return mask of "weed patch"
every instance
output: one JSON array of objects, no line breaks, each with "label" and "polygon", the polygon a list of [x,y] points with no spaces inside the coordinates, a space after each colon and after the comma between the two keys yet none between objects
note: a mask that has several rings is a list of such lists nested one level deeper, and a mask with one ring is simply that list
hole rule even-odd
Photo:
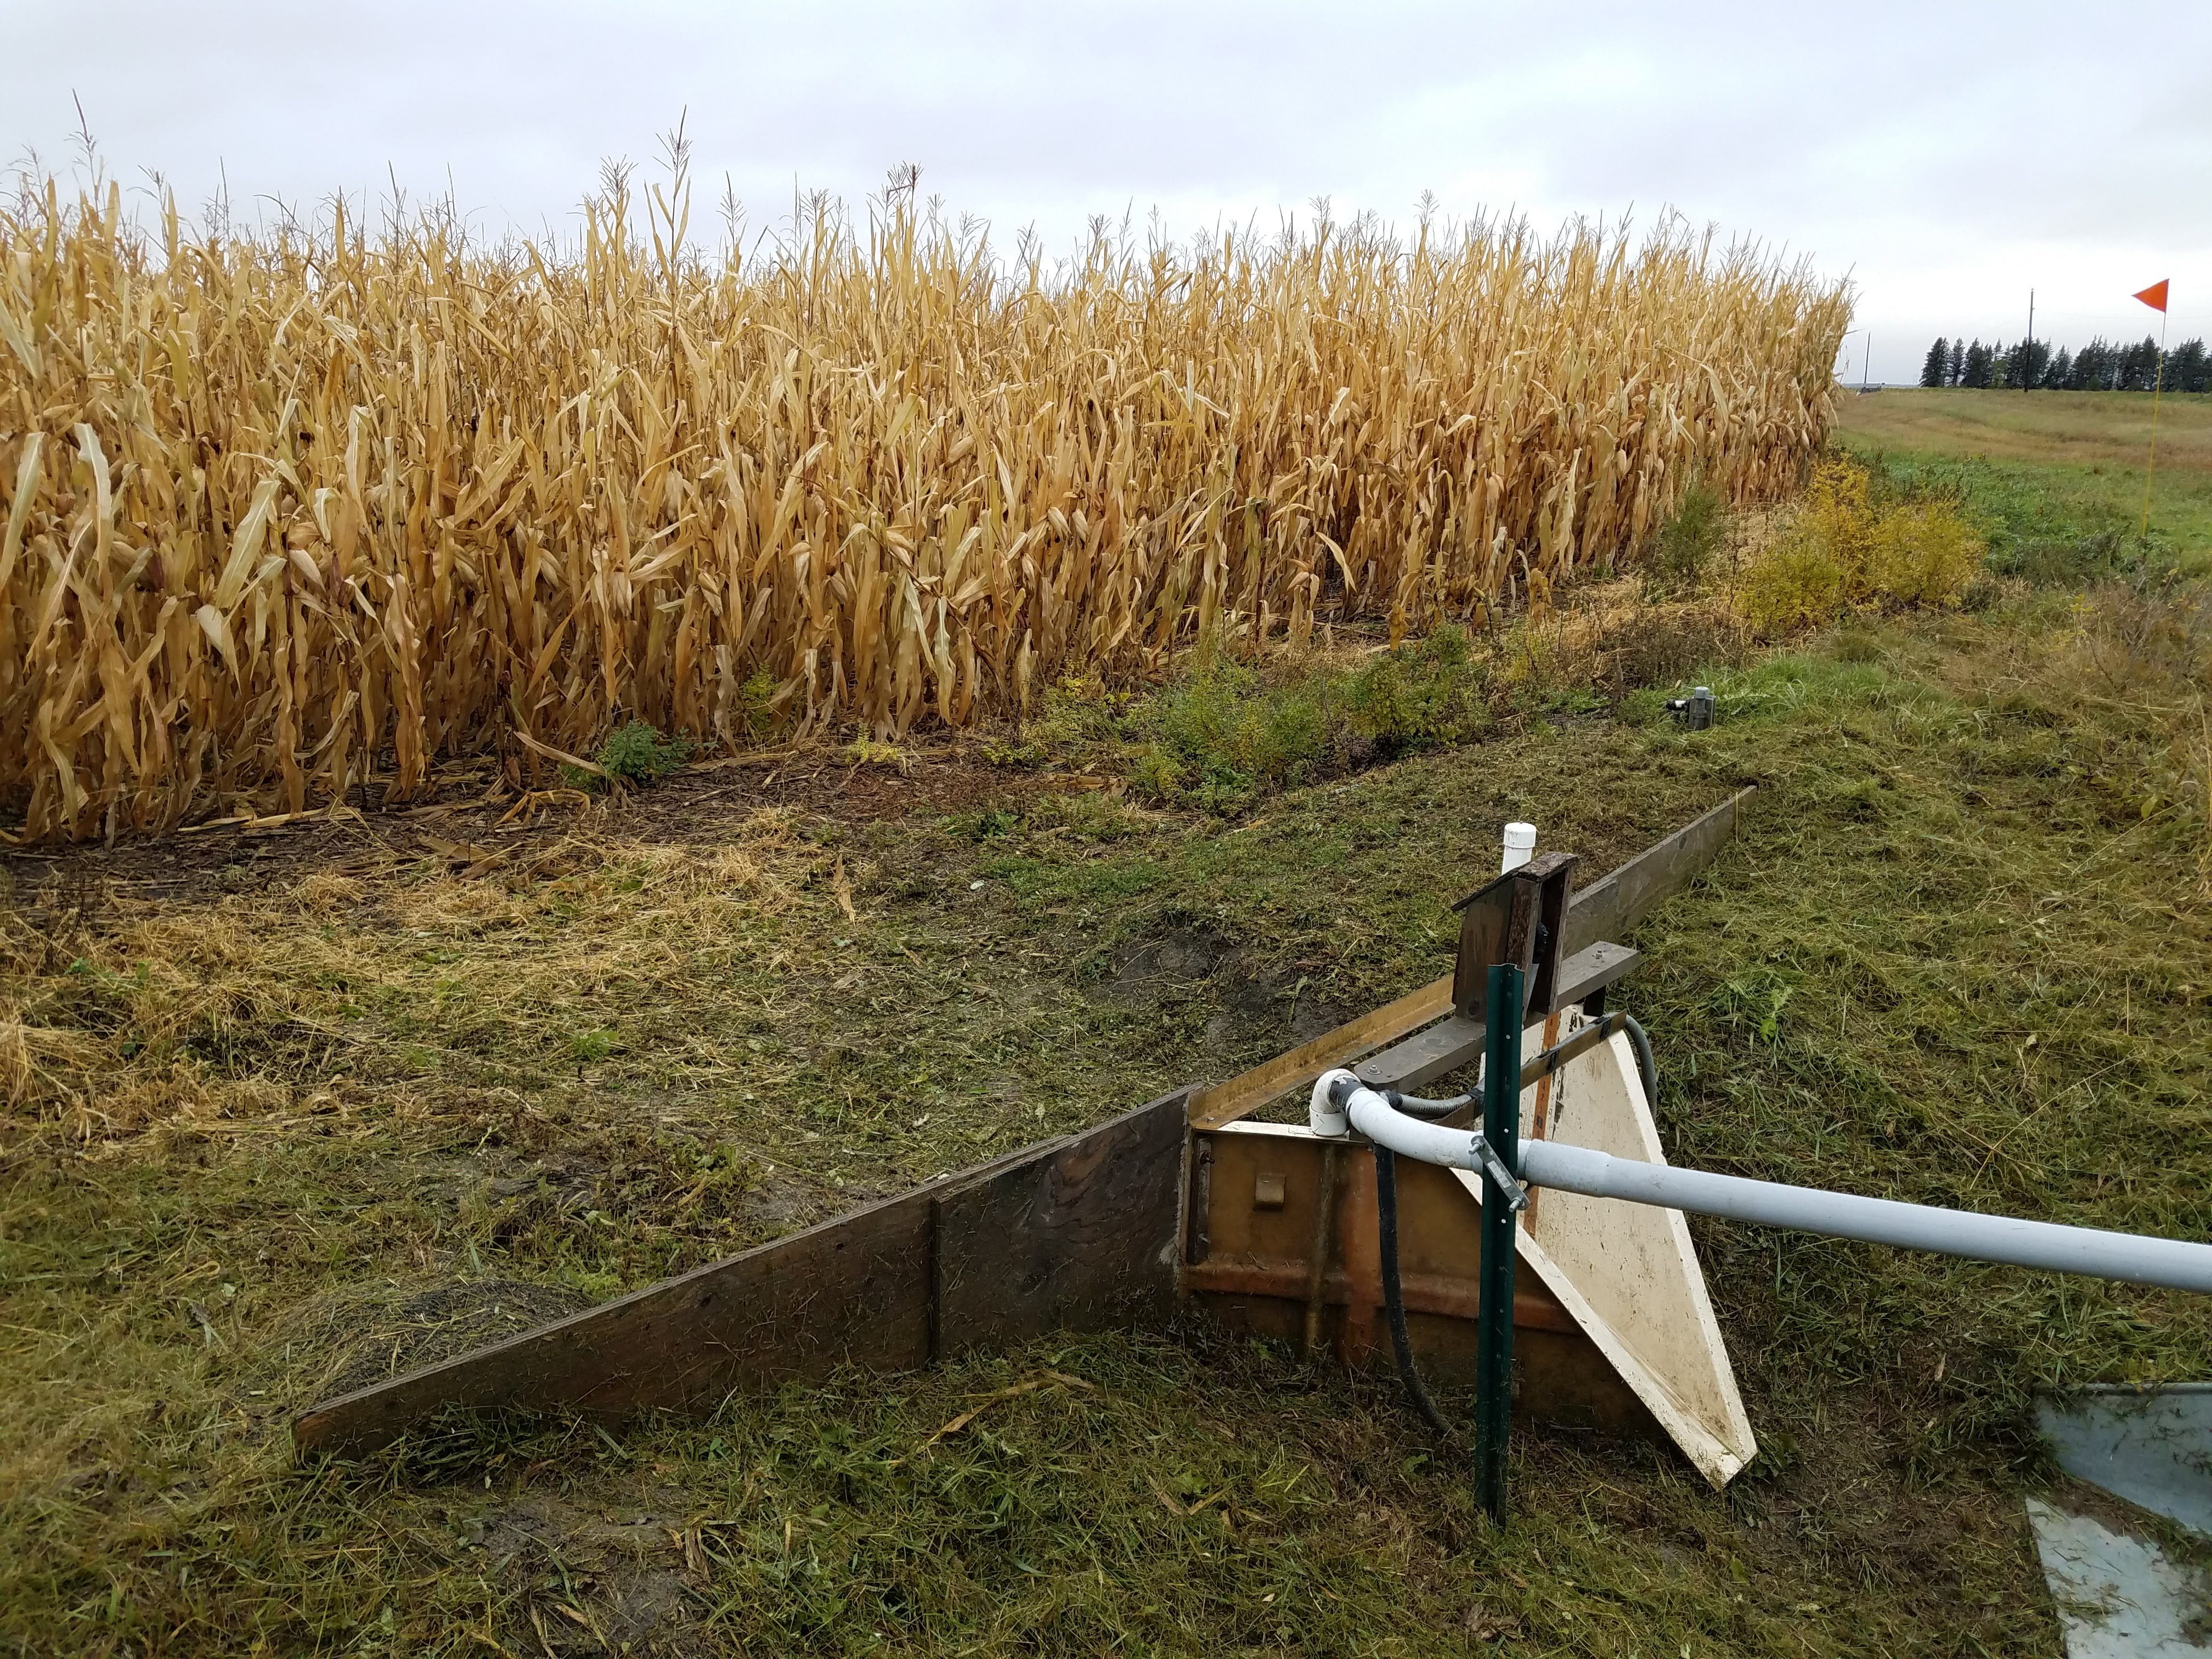
[{"label": "weed patch", "polygon": [[575,767],[563,767],[564,780],[574,787],[647,787],[678,770],[696,750],[696,742],[685,737],[667,738],[642,720],[633,720],[609,735],[594,757],[596,772],[586,772]]},{"label": "weed patch", "polygon": [[1642,588],[1647,603],[1696,596],[1708,580],[1717,556],[1727,542],[1730,529],[1726,505],[1717,491],[1701,483],[1690,488],[1655,538],[1642,564]]},{"label": "weed patch", "polygon": [[1029,771],[1053,766],[1105,770],[1124,781],[1131,795],[1149,805],[1235,817],[1274,793],[1356,772],[1413,752],[1468,740],[1491,726],[1486,665],[1462,630],[1447,627],[1416,644],[1376,651],[1351,663],[1291,657],[1262,667],[1238,660],[1217,646],[1198,653],[1176,678],[1151,699],[1107,690],[1092,681],[1070,680],[1048,692],[1042,719],[985,748],[992,763]]},{"label": "weed patch", "polygon": [[1741,611],[1752,626],[1768,633],[1827,623],[1848,605],[1875,605],[1955,607],[1980,569],[1985,544],[1952,501],[1937,495],[1920,500],[1885,501],[1875,497],[1869,469],[1847,458],[1832,457],[1816,470],[1803,501],[1786,513],[1776,538],[1746,572],[1738,596]]}]

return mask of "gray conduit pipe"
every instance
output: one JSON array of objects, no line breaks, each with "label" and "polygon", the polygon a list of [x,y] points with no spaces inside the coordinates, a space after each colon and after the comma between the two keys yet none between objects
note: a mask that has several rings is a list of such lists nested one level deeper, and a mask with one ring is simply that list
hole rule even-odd
[{"label": "gray conduit pipe", "polygon": [[1531,1139],[1522,1144],[1522,1178],[1531,1184],[1794,1230],[1958,1256],[2212,1294],[2212,1245],[1943,1209],[1642,1162],[1556,1141]]},{"label": "gray conduit pipe", "polygon": [[[1961,1212],[1647,1163],[1545,1139],[1522,1141],[1520,1178],[1528,1184],[1905,1249],[2212,1294],[2212,1245]],[[1343,1135],[1350,1128],[1401,1155],[1449,1167],[1481,1171],[1486,1149],[1479,1133],[1425,1123],[1393,1110],[1379,1092],[1364,1087],[1351,1072],[1339,1069],[1316,1082],[1310,1107],[1310,1125],[1318,1134]]]}]

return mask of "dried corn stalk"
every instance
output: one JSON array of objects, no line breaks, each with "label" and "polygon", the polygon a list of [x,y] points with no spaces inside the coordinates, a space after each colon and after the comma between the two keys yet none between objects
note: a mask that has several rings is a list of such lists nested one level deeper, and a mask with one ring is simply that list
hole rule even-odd
[{"label": "dried corn stalk", "polygon": [[218,805],[296,811],[373,779],[404,797],[443,756],[500,750],[520,775],[545,765],[521,742],[584,753],[617,717],[740,743],[769,692],[784,714],[877,733],[1017,710],[1063,672],[1139,678],[1201,630],[1257,645],[1334,617],[1385,619],[1399,632],[1510,604],[1581,564],[1630,557],[1692,473],[1747,501],[1784,490],[1826,439],[1845,295],[1808,273],[1666,229],[1640,244],[1580,226],[1547,243],[1511,222],[1401,246],[1364,225],[1169,251],[1098,240],[1070,269],[1004,268],[981,243],[894,200],[860,229],[819,210],[769,258],[720,263],[686,254],[681,183],[647,201],[642,244],[621,184],[590,204],[579,246],[470,246],[446,215],[370,236],[344,216],[253,240],[190,234],[172,209],[151,236],[126,222],[118,192],[69,201],[50,183],[0,219],[0,799],[40,839],[164,825]]}]

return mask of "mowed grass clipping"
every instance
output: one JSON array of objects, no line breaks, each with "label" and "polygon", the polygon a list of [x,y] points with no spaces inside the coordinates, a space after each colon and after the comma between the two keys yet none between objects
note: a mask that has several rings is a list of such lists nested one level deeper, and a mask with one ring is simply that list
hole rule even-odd
[{"label": "mowed grass clipping", "polygon": [[544,779],[633,718],[724,750],[798,724],[874,736],[1021,714],[1070,672],[1136,684],[1197,635],[1303,641],[1319,621],[1372,618],[1397,636],[1518,604],[1582,569],[1629,560],[1694,477],[1741,501],[1784,492],[1827,436],[1832,356],[1849,311],[1841,285],[1667,222],[1643,240],[1577,222],[1548,240],[1508,219],[1395,237],[1369,220],[1168,245],[1103,232],[1058,266],[917,206],[909,179],[858,220],[819,202],[751,258],[697,252],[680,142],[667,179],[642,191],[618,168],[586,204],[575,245],[480,244],[450,211],[370,231],[342,211],[260,234],[195,234],[171,205],[142,234],[113,191],[69,199],[46,180],[0,213],[0,811],[33,840],[167,826],[194,815],[414,794],[442,758],[495,751],[514,787]]},{"label": "mowed grass clipping", "polygon": [[[2059,1654],[2020,1502],[2043,1479],[2027,1415],[2034,1389],[2203,1376],[2212,1322],[2202,1300],[1711,1224],[1696,1231],[1765,1455],[1721,1497],[1666,1452],[1532,1430],[1516,1441],[1514,1528],[1491,1532],[1396,1389],[1206,1334],[1050,1342],[904,1379],[851,1377],[611,1436],[568,1424],[449,1424],[366,1466],[293,1468],[284,1425],[317,1392],[409,1364],[1258,1057],[1435,975],[1450,954],[1449,900],[1494,866],[1498,824],[1526,817],[1600,871],[1737,786],[1760,785],[1743,842],[1638,936],[1646,966],[1620,994],[1654,1033],[1662,1137],[1680,1162],[1911,1200],[2203,1237],[2212,1051],[2208,627],[2196,595],[2148,580],[2069,591],[1994,581],[1964,613],[1851,617],[1777,653],[1729,647],[1664,682],[1615,679],[1620,647],[1512,637],[1480,653],[1487,725],[1471,740],[1254,797],[1239,814],[1141,809],[1006,756],[1005,807],[877,820],[756,805],[714,772],[528,835],[491,871],[409,838],[404,819],[238,840],[235,876],[164,897],[155,866],[82,854],[32,885],[8,928],[9,1134],[0,1190],[6,1447],[0,1633],[32,1652],[228,1653],[1248,1653],[1939,1654]],[[1699,679],[1719,693],[1720,726],[1685,734],[1657,705]],[[1136,764],[1142,742],[1054,733],[1085,765]],[[1210,681],[1208,732],[1271,693]],[[945,758],[912,753],[916,789]]]}]

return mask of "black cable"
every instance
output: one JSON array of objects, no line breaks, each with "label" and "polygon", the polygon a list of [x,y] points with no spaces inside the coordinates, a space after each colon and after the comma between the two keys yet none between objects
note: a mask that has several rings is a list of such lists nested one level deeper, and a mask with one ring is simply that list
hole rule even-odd
[{"label": "black cable", "polygon": [[1395,1154],[1379,1143],[1374,1146],[1380,1237],[1381,1275],[1386,1313],[1399,1373],[1408,1396],[1425,1422],[1447,1441],[1457,1438],[1425,1388],[1413,1359],[1403,1301],[1400,1270],[1395,1166]]},{"label": "black cable", "polygon": [[1656,1060],[1649,1037],[1642,1025],[1631,1015],[1622,1013],[1618,1016],[1632,1040],[1640,1078],[1649,1109],[1656,1115],[1657,1103],[1656,1073]]}]

